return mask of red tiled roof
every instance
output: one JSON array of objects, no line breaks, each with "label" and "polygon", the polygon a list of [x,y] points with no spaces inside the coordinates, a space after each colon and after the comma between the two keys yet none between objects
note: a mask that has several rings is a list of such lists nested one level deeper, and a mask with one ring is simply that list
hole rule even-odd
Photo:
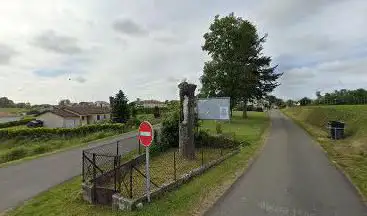
[{"label": "red tiled roof", "polygon": [[0,117],[14,117],[18,115],[12,113],[6,112],[0,112]]}]

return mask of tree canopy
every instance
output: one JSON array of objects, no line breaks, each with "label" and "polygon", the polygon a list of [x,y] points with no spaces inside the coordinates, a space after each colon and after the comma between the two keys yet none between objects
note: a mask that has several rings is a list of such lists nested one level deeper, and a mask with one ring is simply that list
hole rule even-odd
[{"label": "tree canopy", "polygon": [[[250,22],[234,15],[232,12],[227,16],[220,18],[219,15],[215,16],[214,21],[209,28],[209,32],[204,34],[205,43],[202,47],[203,50],[208,52],[211,58],[209,62],[205,62],[201,79],[202,87],[200,91],[200,96],[208,97],[219,96],[224,96],[231,97],[231,109],[238,103],[242,101],[245,107],[248,102],[254,99],[261,99],[276,88],[279,84],[276,80],[283,74],[274,72],[277,66],[271,66],[271,57],[266,56],[262,53],[263,49],[263,44],[266,40],[266,35],[262,37],[258,35],[256,27]],[[244,117],[246,117],[246,109],[244,109]]]},{"label": "tree canopy", "polygon": [[114,122],[125,123],[129,120],[130,116],[130,111],[127,98],[126,97],[122,90],[118,90],[120,91],[114,96],[116,97],[111,96],[110,98],[110,102],[112,119]]},{"label": "tree canopy", "polygon": [[367,102],[367,90],[366,90],[362,88],[358,88],[360,89],[351,90],[343,89],[339,90],[335,90],[335,91],[330,93],[326,93],[322,96],[320,92],[317,92],[317,98],[314,102],[314,104],[331,104],[335,105],[342,104],[366,104]]}]

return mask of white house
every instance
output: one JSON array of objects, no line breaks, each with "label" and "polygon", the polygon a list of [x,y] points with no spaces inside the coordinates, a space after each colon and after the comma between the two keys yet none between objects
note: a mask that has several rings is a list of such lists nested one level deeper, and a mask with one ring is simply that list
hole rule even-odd
[{"label": "white house", "polygon": [[110,109],[106,107],[86,106],[78,106],[68,107],[55,107],[51,110],[43,112],[36,117],[37,120],[43,121],[43,126],[49,128],[72,128],[85,125],[96,123],[96,122],[111,118]]}]

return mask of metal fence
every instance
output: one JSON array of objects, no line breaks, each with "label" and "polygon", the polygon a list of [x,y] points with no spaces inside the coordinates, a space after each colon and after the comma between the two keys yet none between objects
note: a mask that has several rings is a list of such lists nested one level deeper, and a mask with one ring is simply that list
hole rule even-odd
[{"label": "metal fence", "polygon": [[[83,150],[82,153],[82,176],[83,182],[91,181],[91,180],[96,178],[96,176],[101,175],[112,170],[116,169],[116,163],[121,160],[121,159],[132,151],[138,151],[139,154],[142,148],[138,142],[136,136],[127,138],[95,147]],[[129,146],[126,146],[125,142],[130,142]],[[134,142],[137,144],[130,144]]]},{"label": "metal fence", "polygon": [[[110,143],[89,149],[83,151],[82,173],[83,181],[92,184],[94,189],[101,187],[120,193],[124,196],[130,198],[135,198],[145,195],[145,189],[146,174],[145,165],[145,155],[143,150],[136,137],[132,137],[136,143],[132,152],[125,147],[127,139],[121,140],[114,143]],[[164,184],[175,180],[195,169],[205,165],[236,149],[236,147],[217,147],[209,145],[205,145],[196,144],[195,157],[192,159],[187,159],[180,155],[179,148],[173,148],[160,152],[152,152],[150,160],[151,190],[160,187]]]}]

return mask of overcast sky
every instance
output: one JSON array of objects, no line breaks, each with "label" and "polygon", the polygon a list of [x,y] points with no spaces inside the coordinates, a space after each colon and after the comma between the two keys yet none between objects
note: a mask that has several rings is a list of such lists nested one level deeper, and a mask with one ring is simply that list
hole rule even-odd
[{"label": "overcast sky", "polygon": [[269,37],[265,45],[265,53],[273,57],[273,64],[279,64],[279,71],[284,72],[281,83],[274,93],[277,97],[298,99],[303,96],[313,97],[317,90],[324,92],[342,88],[367,88],[367,0],[361,0],[200,0],[177,1],[167,0],[104,0],[5,0],[0,2],[0,96],[6,96],[17,102],[44,103],[56,104],[60,99],[68,98],[75,102],[103,100],[108,102],[108,97],[121,89],[127,94],[130,101],[137,98],[165,100],[178,98],[177,85],[184,78],[200,86],[199,78],[202,73],[203,63],[209,58],[201,49],[204,34],[216,14],[224,16],[232,12],[249,20],[257,26],[260,34],[268,33]]}]

